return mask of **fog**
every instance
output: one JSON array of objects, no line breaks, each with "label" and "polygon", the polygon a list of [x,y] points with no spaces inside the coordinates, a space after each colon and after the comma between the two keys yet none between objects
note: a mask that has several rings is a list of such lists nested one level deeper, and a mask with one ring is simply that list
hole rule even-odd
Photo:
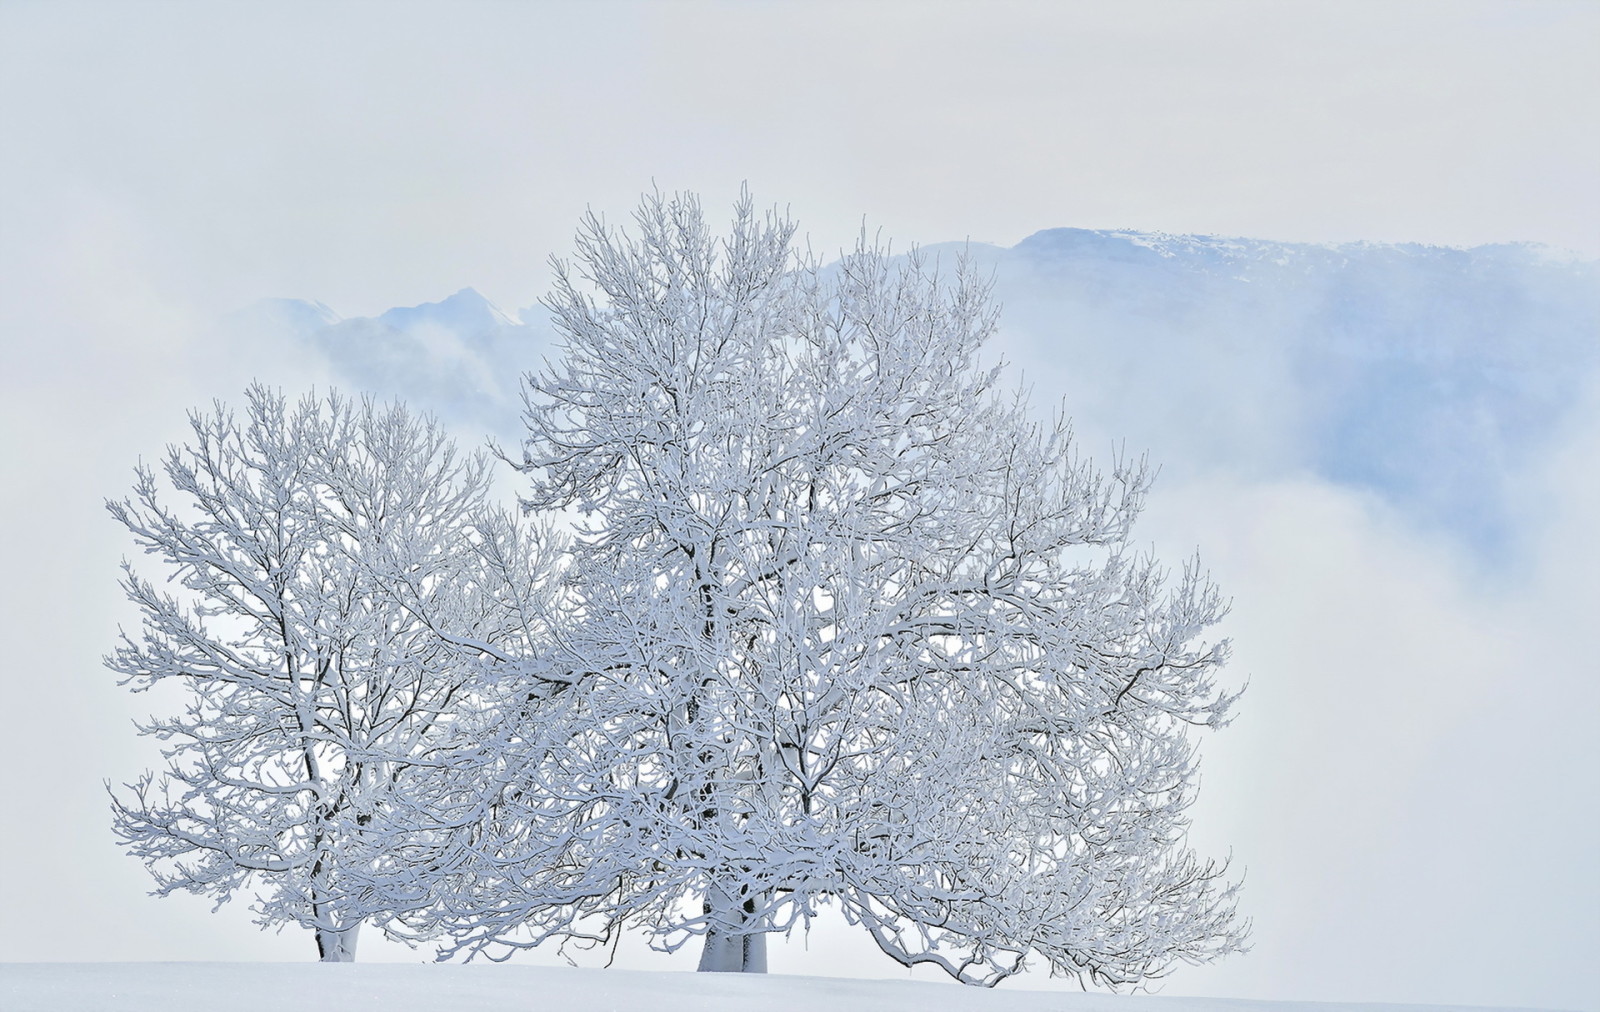
[{"label": "fog", "polygon": [[[1305,242],[1542,243],[1600,257],[1599,10],[1584,3],[981,5],[229,5],[11,2],[0,10],[0,396],[5,463],[0,509],[9,579],[0,582],[0,673],[10,713],[0,794],[0,952],[5,960],[309,959],[303,932],[258,933],[243,906],[148,898],[145,872],[113,846],[102,781],[129,779],[158,758],[128,723],[162,702],[126,694],[98,661],[129,616],[115,589],[116,561],[130,550],[100,503],[127,490],[135,463],[183,436],[185,410],[238,396],[252,376],[288,388],[358,384],[363,361],[246,319],[263,298],[315,299],[346,319],[439,301],[470,285],[515,318],[541,294],[586,205],[623,221],[643,189],[696,189],[717,212],[748,179],[759,201],[787,204],[819,252],[847,246],[863,221],[903,246],[973,240],[1005,249],[1055,226]],[[1114,298],[1065,295],[1037,263],[995,262],[1008,323],[996,343],[1045,406],[1063,397],[1089,452],[1147,451],[1164,469],[1138,537],[1175,563],[1197,549],[1232,600],[1233,679],[1251,681],[1236,725],[1208,740],[1195,843],[1247,869],[1244,907],[1257,924],[1253,953],[1173,975],[1167,993],[1268,998],[1600,1007],[1592,955],[1600,946],[1600,829],[1593,810],[1597,666],[1584,636],[1595,612],[1600,393],[1579,295],[1549,339],[1533,340],[1542,294],[1479,332],[1383,373],[1357,353],[1317,356],[1263,324],[1262,305],[1205,290],[1189,316],[1164,308],[1140,320]],[[775,971],[902,976],[863,939],[830,928],[773,954]],[[513,389],[497,348],[489,375],[435,341],[463,369],[455,397],[474,391],[455,423],[465,437],[502,427],[486,413]],[[1441,383],[1456,392],[1436,410],[1400,410]],[[369,938],[363,959],[428,958]],[[619,958],[630,966],[682,966],[630,946]]]}]

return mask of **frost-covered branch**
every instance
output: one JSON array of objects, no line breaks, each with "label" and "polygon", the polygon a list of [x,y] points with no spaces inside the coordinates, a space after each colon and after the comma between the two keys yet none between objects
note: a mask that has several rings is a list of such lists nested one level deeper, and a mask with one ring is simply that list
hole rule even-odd
[{"label": "frost-covered branch", "polygon": [[125,563],[123,588],[144,618],[141,632],[126,635],[106,662],[135,691],[173,680],[189,692],[185,713],[140,728],[166,742],[167,770],[142,777],[113,798],[114,826],[123,846],[148,864],[162,894],[182,889],[225,901],[240,891],[253,895],[261,924],[297,923],[314,930],[324,959],[351,959],[358,925],[428,901],[428,890],[392,891],[406,849],[428,834],[408,797],[413,780],[452,761],[461,722],[479,703],[487,676],[540,638],[542,616],[529,608],[547,574],[541,543],[487,500],[486,460],[461,457],[432,421],[411,416],[404,408],[330,397],[289,406],[282,396],[255,385],[242,423],[219,403],[212,414],[191,414],[191,444],[169,448],[161,469],[178,502],[166,505],[154,470],[140,467],[131,497],[106,505],[177,587],[165,594]]},{"label": "frost-covered branch", "polygon": [[[966,983],[990,984],[1041,958],[1056,972],[1115,985],[1152,980],[1178,961],[1207,961],[1244,944],[1225,867],[1198,860],[1184,842],[1197,765],[1190,727],[1222,725],[1234,698],[1215,681],[1228,649],[1204,638],[1225,604],[1193,563],[1175,580],[1127,546],[1153,476],[1144,461],[1118,458],[1105,470],[1078,456],[1065,419],[1041,425],[980,355],[997,322],[987,283],[966,264],[892,255],[867,241],[829,268],[793,252],[794,225],[740,200],[729,235],[713,236],[693,198],[646,197],[631,236],[588,217],[546,303],[565,341],[561,360],[525,382],[527,510],[571,509],[578,519],[546,641],[523,677],[504,681],[488,772],[437,788],[458,829],[436,857],[452,878],[439,906],[407,916],[414,931],[452,931],[451,950],[495,954],[552,938],[608,939],[621,922],[644,923],[666,950],[703,938],[702,969],[761,969],[765,934],[806,923],[822,905],[835,904],[897,961],[935,963]],[[540,692],[541,673],[567,689]],[[516,701],[541,698],[536,715]]]}]

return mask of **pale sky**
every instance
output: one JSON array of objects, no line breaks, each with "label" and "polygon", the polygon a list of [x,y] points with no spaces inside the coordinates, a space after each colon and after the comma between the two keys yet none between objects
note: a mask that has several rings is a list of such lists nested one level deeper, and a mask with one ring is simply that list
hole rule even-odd
[{"label": "pale sky", "polygon": [[[969,239],[1008,246],[1045,227],[1126,228],[1302,241],[1535,242],[1600,255],[1600,3],[458,3],[89,4],[0,0],[0,519],[9,579],[0,582],[0,677],[12,719],[0,747],[0,959],[302,959],[310,946],[297,930],[260,935],[239,903],[212,915],[201,900],[149,900],[144,870],[114,849],[101,781],[131,779],[152,755],[127,723],[162,701],[130,698],[98,664],[126,613],[115,592],[116,560],[128,549],[100,502],[126,491],[134,462],[182,435],[184,409],[238,395],[251,375],[294,387],[327,380],[318,367],[216,342],[216,319],[266,296],[317,299],[349,317],[440,298],[470,284],[510,311],[533,304],[586,206],[623,220],[645,188],[694,189],[717,211],[748,181],[759,201],[785,203],[821,252],[847,245],[863,222],[903,245]],[[1296,473],[1210,475],[1158,488],[1144,535],[1183,553],[1198,545],[1235,601],[1236,675],[1253,680],[1239,724],[1212,741],[1195,839],[1249,867],[1245,905],[1258,921],[1255,953],[1172,978],[1170,993],[1310,1000],[1426,1001],[1600,1008],[1593,953],[1600,925],[1593,790],[1597,663],[1572,637],[1600,609],[1593,529],[1600,419],[1591,396],[1546,454],[1506,463],[1506,480],[1526,489],[1529,556],[1509,584],[1487,582],[1454,545],[1408,525],[1384,502]],[[785,972],[896,974],[864,941],[836,932],[773,959]],[[423,958],[369,939],[362,958]]]}]

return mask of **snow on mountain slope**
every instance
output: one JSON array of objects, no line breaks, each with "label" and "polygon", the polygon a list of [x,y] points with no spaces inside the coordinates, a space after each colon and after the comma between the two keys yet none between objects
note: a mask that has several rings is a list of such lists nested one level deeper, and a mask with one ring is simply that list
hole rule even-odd
[{"label": "snow on mountain slope", "polygon": [[763,975],[712,974],[557,968],[501,964],[469,965],[205,963],[0,963],[0,1006],[11,1012],[146,1012],[278,1012],[301,1009],[327,1009],[342,1012],[445,1012],[488,1009],[497,1012],[720,1012],[814,1009],[829,1012],[1271,1012],[1464,1012],[1468,1006],[1276,1002],[968,988],[955,984]]}]

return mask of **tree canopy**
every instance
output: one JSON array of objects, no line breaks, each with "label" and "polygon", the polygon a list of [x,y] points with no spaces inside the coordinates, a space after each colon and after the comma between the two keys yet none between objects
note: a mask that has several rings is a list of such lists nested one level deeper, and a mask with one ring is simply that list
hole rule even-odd
[{"label": "tree canopy", "polygon": [[901,963],[934,963],[964,982],[991,985],[1038,957],[1056,972],[1116,985],[1150,980],[1178,961],[1200,962],[1240,948],[1245,937],[1224,865],[1195,856],[1184,837],[1197,777],[1193,729],[1223,725],[1234,698],[1215,681],[1228,645],[1203,639],[1225,605],[1196,562],[1173,576],[1129,540],[1152,478],[1143,461],[1116,459],[1103,469],[1078,454],[1065,419],[1041,423],[981,353],[997,322],[986,283],[967,268],[862,242],[829,267],[796,252],[793,223],[740,199],[728,235],[713,235],[695,198],[655,195],[642,202],[631,235],[589,215],[546,303],[564,341],[560,359],[526,382],[525,509],[573,516],[574,535],[523,690],[504,698],[494,770],[479,773],[479,818],[460,834],[450,899],[412,922],[455,932],[454,950],[498,952],[555,938],[607,939],[624,924],[644,924],[667,950],[702,937],[702,970],[764,970],[766,934],[790,929],[832,904]]},{"label": "tree canopy", "polygon": [[[240,890],[254,895],[260,924],[298,923],[313,930],[323,960],[351,960],[361,924],[431,900],[430,890],[404,857],[428,835],[404,820],[419,810],[401,801],[415,780],[458,744],[454,728],[475,707],[486,667],[531,653],[537,633],[534,607],[543,555],[515,518],[489,505],[485,455],[461,456],[432,420],[414,417],[403,406],[307,397],[292,407],[281,394],[251,386],[243,422],[219,403],[213,414],[191,413],[192,442],[168,450],[162,470],[179,503],[165,503],[156,471],[140,466],[132,496],[106,505],[143,551],[158,558],[178,593],[165,592],[125,561],[123,587],[142,615],[142,634],[127,636],[106,662],[137,692],[165,682],[183,686],[187,703],[178,716],[153,718],[140,730],[166,743],[167,769],[146,774],[113,798],[115,831],[128,851],[148,863],[160,895],[183,889],[225,902]],[[412,886],[408,894],[391,888],[397,876]]]}]

